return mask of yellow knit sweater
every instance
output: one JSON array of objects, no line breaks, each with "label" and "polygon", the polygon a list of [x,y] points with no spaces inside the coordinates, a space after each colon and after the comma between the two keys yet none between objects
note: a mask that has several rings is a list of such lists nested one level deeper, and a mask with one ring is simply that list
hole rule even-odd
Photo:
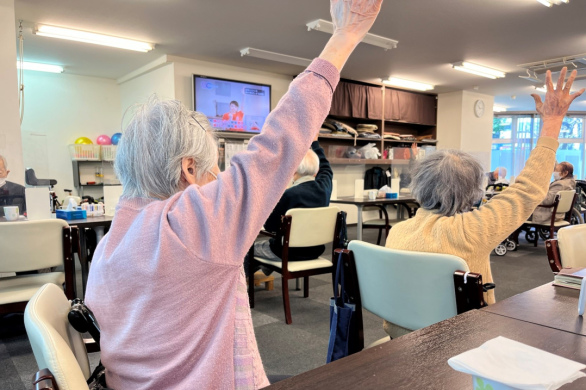
[{"label": "yellow knit sweater", "polygon": [[[386,242],[386,247],[394,249],[447,254],[458,256],[466,261],[471,271],[482,275],[484,284],[493,282],[490,264],[490,254],[493,249],[525,222],[545,196],[547,192],[555,161],[555,156],[558,146],[558,141],[551,138],[541,137],[528,159],[524,168],[513,184],[500,194],[494,197],[485,205],[476,210],[446,217],[429,210],[419,209],[414,217],[398,224],[392,228]],[[490,290],[485,298],[489,304],[495,303],[494,290]],[[386,330],[391,323],[385,323]]]}]

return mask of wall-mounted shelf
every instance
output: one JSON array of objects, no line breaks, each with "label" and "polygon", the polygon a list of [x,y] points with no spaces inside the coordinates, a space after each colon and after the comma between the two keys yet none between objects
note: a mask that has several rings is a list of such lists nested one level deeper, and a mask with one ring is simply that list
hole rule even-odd
[{"label": "wall-mounted shelf", "polygon": [[360,159],[338,158],[328,158],[329,162],[334,165],[408,165],[410,160],[399,160],[377,159]]},{"label": "wall-mounted shelf", "polygon": [[[414,141],[401,140],[385,139],[384,141],[385,143],[400,144],[413,144]],[[437,144],[437,140],[433,142],[429,142],[415,141],[419,146],[427,145],[434,146]]]},{"label": "wall-mounted shelf", "polygon": [[222,138],[227,139],[249,139],[256,135],[261,134],[259,133],[247,133],[231,132],[219,131],[215,131],[215,133],[218,139]]},{"label": "wall-mounted shelf", "polygon": [[[330,135],[325,134],[321,135],[320,133],[319,138],[320,139],[334,140],[341,141],[345,141],[354,142],[354,137],[341,137]],[[375,142],[381,143],[381,139],[371,139],[358,137],[357,136],[356,141]]]}]

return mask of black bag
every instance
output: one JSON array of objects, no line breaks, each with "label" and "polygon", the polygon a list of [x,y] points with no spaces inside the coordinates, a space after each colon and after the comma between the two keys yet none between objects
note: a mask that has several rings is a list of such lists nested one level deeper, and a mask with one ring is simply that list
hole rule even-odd
[{"label": "black bag", "polygon": [[346,219],[347,214],[346,212],[342,212],[341,221],[341,225],[339,242],[337,244],[336,249],[346,249],[348,245],[349,241],[348,240],[347,228]]}]

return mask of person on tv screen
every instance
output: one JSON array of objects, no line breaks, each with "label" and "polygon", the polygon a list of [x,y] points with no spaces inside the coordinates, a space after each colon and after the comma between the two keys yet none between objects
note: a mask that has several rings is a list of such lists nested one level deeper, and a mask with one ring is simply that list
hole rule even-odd
[{"label": "person on tv screen", "polygon": [[222,119],[228,121],[242,122],[243,120],[244,113],[240,110],[239,109],[239,103],[236,101],[231,101],[230,104],[230,111],[224,114]]}]

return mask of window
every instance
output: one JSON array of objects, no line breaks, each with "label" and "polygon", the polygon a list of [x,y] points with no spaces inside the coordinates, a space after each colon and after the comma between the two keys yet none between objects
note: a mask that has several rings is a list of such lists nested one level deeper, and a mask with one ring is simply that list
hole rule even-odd
[{"label": "window", "polygon": [[[493,140],[491,158],[491,171],[501,166],[507,168],[507,177],[516,176],[520,173],[529,157],[531,150],[535,147],[541,128],[541,121],[538,115],[500,115],[493,118]],[[560,145],[556,157],[557,162],[567,161],[574,165],[574,173],[577,179],[583,179],[585,171],[585,146],[586,140],[584,128],[585,115],[570,115],[564,119],[560,133]]]}]

